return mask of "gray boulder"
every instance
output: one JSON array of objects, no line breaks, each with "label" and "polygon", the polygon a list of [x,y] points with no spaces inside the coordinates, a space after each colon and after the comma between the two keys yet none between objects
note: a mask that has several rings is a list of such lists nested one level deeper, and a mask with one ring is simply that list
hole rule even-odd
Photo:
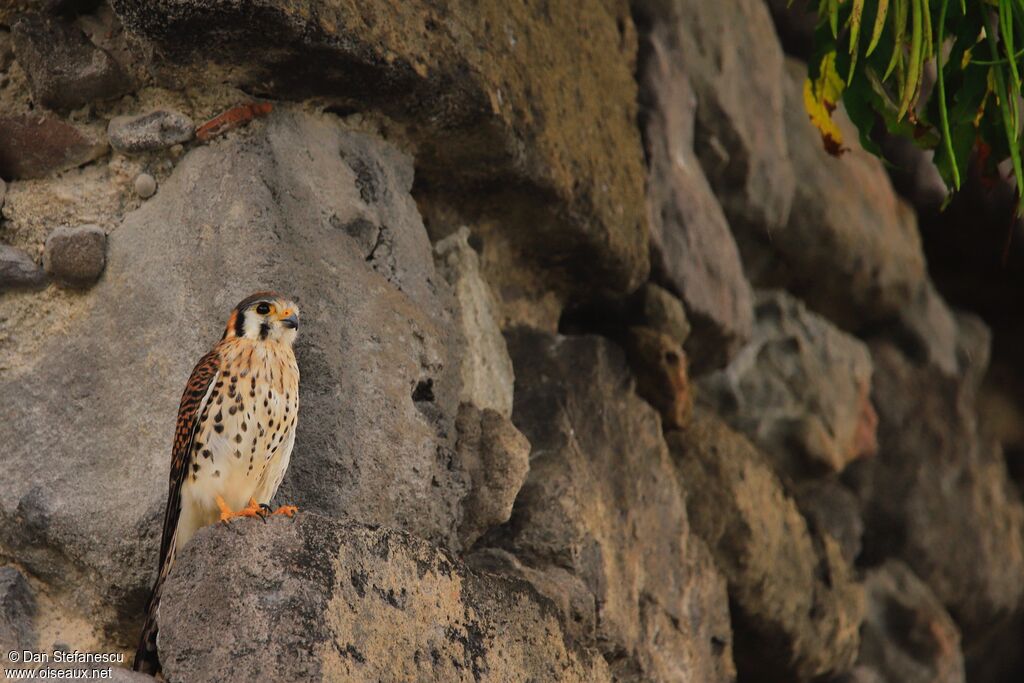
[{"label": "gray boulder", "polygon": [[891,560],[868,572],[865,582],[867,607],[858,662],[879,672],[884,680],[905,683],[963,683],[965,676],[964,660],[960,647],[960,633],[955,623],[929,588],[903,562]]},{"label": "gray boulder", "polygon": [[726,369],[709,375],[701,384],[701,398],[769,455],[778,470],[795,478],[842,471],[851,461],[875,454],[877,417],[870,400],[872,365],[867,346],[806,309],[802,303],[782,291],[758,291],[756,298],[756,320],[752,340]]},{"label": "gray boulder", "polygon": [[16,59],[29,75],[33,96],[36,102],[52,109],[63,110],[74,109],[96,100],[114,99],[132,90],[132,82],[124,68],[105,50],[94,45],[78,27],[66,22],[40,14],[25,14],[12,25],[12,35]]},{"label": "gray boulder", "polygon": [[837,541],[829,533],[810,527],[763,456],[748,441],[707,412],[698,409],[689,428],[666,436],[687,495],[687,508],[692,528],[709,546],[719,568],[728,580],[729,602],[735,636],[734,650],[739,678],[762,681],[813,681],[846,671],[852,666],[858,651],[859,631],[864,612],[863,592]]},{"label": "gray boulder", "polygon": [[679,43],[685,39],[678,23],[655,22],[649,34],[643,37],[645,58],[640,67],[642,100],[645,104],[645,140],[649,165],[647,204],[651,235],[652,268],[656,277],[671,287],[684,303],[695,333],[687,339],[687,351],[698,370],[723,366],[749,338],[753,316],[750,286],[744,275],[739,253],[725,216],[706,179],[694,149],[694,123],[698,102],[686,76],[691,74]]},{"label": "gray boulder", "polygon": [[[412,171],[409,159],[379,140],[343,128],[334,117],[278,109],[267,120],[186,154],[155,197],[130,215],[109,237],[109,264],[104,278],[80,300],[59,334],[48,335],[28,354],[13,346],[9,369],[0,374],[0,395],[18,395],[0,422],[0,436],[10,474],[0,479],[0,547],[57,589],[71,591],[73,607],[130,640],[154,572],[175,418],[180,393],[195,362],[218,340],[229,311],[247,293],[272,287],[291,294],[302,306],[303,326],[297,347],[302,399],[295,451],[278,499],[307,510],[404,528],[442,545],[457,547],[462,503],[470,480],[457,464],[454,422],[460,393],[458,363],[462,343],[450,323],[450,298],[434,272],[430,246],[411,195]],[[0,299],[0,318],[7,316],[17,303]]]},{"label": "gray boulder", "polygon": [[611,681],[607,666],[598,653],[568,643],[549,603],[523,583],[470,571],[443,552],[410,535],[390,529],[346,524],[302,512],[293,520],[274,518],[266,524],[253,520],[202,530],[179,558],[164,590],[160,613],[159,653],[167,682],[284,680],[477,681]]},{"label": "gray boulder", "polygon": [[491,566],[524,578],[557,604],[568,632],[581,642],[596,644],[611,663],[612,673],[621,680],[722,682],[732,680],[731,635],[724,584],[706,548],[688,527],[683,493],[677,483],[656,412],[636,396],[624,354],[601,337],[564,337],[518,328],[508,335],[517,381],[513,421],[530,440],[533,450],[528,479],[517,499],[510,522],[484,539],[504,552],[488,557]]}]

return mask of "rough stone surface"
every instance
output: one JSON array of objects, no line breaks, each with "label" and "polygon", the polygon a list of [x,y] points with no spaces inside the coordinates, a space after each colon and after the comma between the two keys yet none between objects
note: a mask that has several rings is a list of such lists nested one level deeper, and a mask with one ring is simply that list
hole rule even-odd
[{"label": "rough stone surface", "polygon": [[7,289],[22,287],[38,287],[46,284],[46,273],[27,253],[20,249],[6,245],[0,245],[0,288]]},{"label": "rough stone surface", "polygon": [[[578,263],[574,273],[584,282],[617,292],[633,291],[645,278],[648,267],[647,229],[644,221],[642,151],[636,121],[636,85],[632,73],[637,41],[626,0],[513,5],[501,0],[459,0],[439,5],[428,0],[396,3],[385,0],[358,3],[317,0],[260,1],[241,5],[233,0],[115,0],[112,5],[127,29],[153,46],[163,65],[205,65],[209,59],[229,67],[228,76],[234,83],[283,97],[330,96],[359,110],[378,110],[407,124],[418,145],[417,170],[422,191],[456,195],[464,204],[489,197],[495,184],[521,199],[520,211],[498,213],[520,229],[509,231],[521,247],[555,268]],[[494,204],[484,200],[479,208],[485,211]]]},{"label": "rough stone surface", "polygon": [[517,376],[513,421],[530,440],[533,448],[528,479],[517,499],[510,522],[487,539],[515,557],[505,563],[558,604],[569,632],[580,641],[598,644],[619,680],[667,681],[671,680],[728,681],[734,676],[724,584],[707,551],[688,529],[683,492],[677,484],[656,413],[635,395],[623,354],[607,340],[597,337],[561,337],[517,327],[508,337]]},{"label": "rough stone surface", "polygon": [[24,576],[15,567],[0,567],[0,657],[0,661],[7,662],[7,651],[35,648],[36,636],[33,620],[36,612],[36,602],[32,590]]},{"label": "rough stone surface", "polygon": [[640,70],[646,126],[644,130],[649,168],[647,204],[651,234],[652,266],[655,275],[679,294],[692,320],[695,333],[689,338],[687,349],[698,368],[722,366],[749,337],[752,321],[751,289],[743,273],[739,253],[722,210],[709,185],[693,148],[694,120],[697,103],[688,81],[678,42],[682,40],[677,26],[658,22],[644,38]]},{"label": "rough stone surface", "polygon": [[0,129],[5,133],[0,138],[0,175],[7,179],[41,178],[57,172],[81,166],[102,156],[107,150],[107,143],[92,138],[90,134],[55,117],[43,114],[7,115],[0,113]]},{"label": "rough stone surface", "polygon": [[887,331],[889,336],[896,339],[910,356],[934,366],[950,377],[955,377],[971,365],[970,361],[959,356],[959,344],[960,330],[956,315],[938,293],[931,281],[926,281],[908,305],[902,308],[897,319]]},{"label": "rough stone surface", "polygon": [[702,396],[718,413],[772,457],[777,469],[793,476],[842,471],[852,460],[875,454],[877,417],[870,400],[872,366],[869,351],[863,343],[833,327],[828,321],[808,311],[801,302],[781,291],[758,291],[756,298],[756,321],[752,340],[725,370],[710,375],[702,383]]},{"label": "rough stone surface", "polygon": [[695,145],[701,164],[733,228],[774,233],[786,224],[794,194],[794,172],[789,165],[783,115],[783,95],[778,85],[783,79],[783,53],[763,0],[739,0],[711,3],[704,0],[637,0],[634,4],[650,23],[664,23],[671,31],[697,99]]},{"label": "rough stone surface", "polygon": [[868,572],[865,582],[867,608],[858,662],[879,672],[884,680],[905,683],[963,683],[965,676],[964,663],[960,648],[960,633],[952,619],[928,587],[903,562],[891,560]]},{"label": "rough stone surface", "polygon": [[687,495],[687,507],[692,528],[708,543],[719,567],[727,578],[735,639],[736,666],[741,679],[773,681],[808,681],[851,668],[858,650],[858,632],[864,612],[863,593],[835,540],[827,533],[812,532],[763,457],[747,440],[704,411],[698,410],[688,430],[667,434]]},{"label": "rough stone surface", "polygon": [[667,335],[680,345],[684,344],[690,335],[691,327],[683,304],[677,297],[667,290],[653,283],[647,283],[638,291],[640,318],[644,326],[652,328]]},{"label": "rough stone surface", "polygon": [[0,177],[0,209],[2,209],[6,198],[7,186],[5,181]]},{"label": "rough stone surface", "polygon": [[497,320],[497,305],[489,287],[480,272],[479,257],[468,242],[469,230],[463,228],[434,245],[437,269],[451,287],[457,304],[458,323],[466,341],[467,355],[462,362],[462,401],[481,409],[489,408],[509,418],[512,412],[514,375],[506,344]]},{"label": "rough stone surface", "polygon": [[[0,438],[11,475],[0,478],[0,548],[57,588],[74,588],[73,605],[107,625],[109,604],[125,611],[114,627],[134,632],[155,566],[171,443],[180,392],[195,362],[220,338],[228,312],[248,292],[271,288],[288,292],[302,306],[304,326],[296,350],[302,377],[302,411],[295,450],[279,498],[307,510],[405,528],[438,543],[455,546],[468,477],[455,466],[455,415],[457,410],[459,337],[449,322],[449,299],[434,272],[430,246],[409,190],[413,178],[409,159],[379,140],[343,128],[333,116],[297,113],[281,108],[267,119],[186,155],[154,199],[130,214],[110,237],[107,271],[73,318],[55,322],[61,333],[24,339],[15,325],[7,329],[10,368],[0,375],[0,395],[20,395],[0,423]],[[0,320],[8,318],[17,301],[0,299]]]},{"label": "rough stone surface", "polygon": [[693,403],[693,392],[690,385],[686,354],[676,341],[668,335],[646,327],[631,327],[627,332],[625,348],[631,368],[636,377],[637,393],[659,411],[665,428],[681,429],[685,427],[691,415]]},{"label": "rough stone surface", "polygon": [[762,287],[783,287],[805,301],[810,307],[846,329],[858,329],[864,325],[896,317],[911,302],[926,280],[925,264],[913,210],[897,197],[881,161],[858,146],[856,129],[840,109],[834,114],[850,150],[838,158],[830,156],[823,148],[820,135],[809,121],[802,99],[802,86],[807,73],[805,64],[789,59],[782,82],[785,95],[785,129],[794,170],[799,180],[788,223],[782,229],[766,231],[761,227],[738,231],[737,238],[750,281]]},{"label": "rough stone surface", "polygon": [[794,494],[798,507],[806,518],[810,527],[829,534],[839,543],[844,558],[852,567],[861,553],[864,528],[859,501],[852,491],[833,477],[800,481],[795,487]]},{"label": "rough stone surface", "polygon": [[975,405],[976,388],[988,360],[987,338],[968,323],[961,326],[961,354],[975,365],[960,378],[950,378],[934,367],[913,362],[889,342],[872,343],[875,370],[873,400],[879,412],[879,457],[851,466],[848,478],[862,502],[865,523],[864,558],[871,564],[893,556],[906,562],[952,613],[968,641],[1020,606],[1024,591],[1024,507],[1008,478],[1000,447],[979,435]]},{"label": "rough stone surface", "polygon": [[146,114],[115,117],[108,123],[107,134],[112,148],[119,152],[133,154],[156,151],[189,141],[193,136],[195,128],[192,119],[180,112],[169,110],[157,110]]},{"label": "rough stone surface", "polygon": [[471,489],[464,505],[464,515],[459,531],[463,548],[469,548],[488,529],[508,521],[515,499],[525,480],[529,469],[530,443],[506,416],[490,408],[480,410],[473,405],[464,403],[460,407],[456,423],[458,434],[458,452],[462,468],[469,474]]},{"label": "rough stone surface", "polygon": [[87,286],[96,281],[103,271],[106,264],[107,236],[100,227],[93,225],[84,225],[73,227],[57,227],[47,238],[43,255],[43,265],[47,273],[62,282],[76,286]]},{"label": "rough stone surface", "polygon": [[38,14],[26,14],[12,25],[12,34],[17,61],[28,74],[35,102],[52,109],[67,110],[78,108],[95,100],[113,99],[132,90],[132,83],[123,67],[106,51],[93,44],[80,29],[63,21]]},{"label": "rough stone surface", "polygon": [[420,539],[390,529],[358,526],[301,513],[293,521],[277,518],[265,524],[242,522],[230,530],[214,526],[200,532],[182,554],[165,587],[160,614],[159,651],[167,681],[259,680],[574,681],[610,681],[607,665],[597,653],[567,644],[551,606],[524,583],[472,572]]}]

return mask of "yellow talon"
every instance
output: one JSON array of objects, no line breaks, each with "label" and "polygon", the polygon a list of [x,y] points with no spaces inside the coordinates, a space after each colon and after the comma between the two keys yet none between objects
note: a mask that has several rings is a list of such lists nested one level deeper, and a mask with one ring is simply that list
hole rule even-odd
[{"label": "yellow talon", "polygon": [[232,519],[239,517],[262,517],[266,514],[254,498],[250,498],[248,506],[245,508],[236,512],[232,512],[222,497],[218,495],[215,500],[220,510],[220,522],[227,523]]},{"label": "yellow talon", "polygon": [[298,508],[293,505],[283,505],[276,509],[272,514],[281,514],[285,515],[290,518],[294,516],[298,512]]}]

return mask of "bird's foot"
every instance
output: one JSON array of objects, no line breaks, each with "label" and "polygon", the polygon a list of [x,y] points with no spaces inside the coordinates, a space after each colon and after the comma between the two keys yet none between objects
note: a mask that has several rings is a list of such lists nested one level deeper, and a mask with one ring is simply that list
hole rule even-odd
[{"label": "bird's foot", "polygon": [[291,518],[298,512],[298,508],[293,505],[282,505],[275,510],[272,514],[279,514],[284,515]]},{"label": "bird's foot", "polygon": [[256,502],[254,498],[250,498],[248,506],[238,511],[231,511],[224,500],[221,496],[217,496],[215,500],[220,510],[220,522],[227,524],[230,520],[241,517],[258,517],[264,520],[267,514],[263,506]]}]

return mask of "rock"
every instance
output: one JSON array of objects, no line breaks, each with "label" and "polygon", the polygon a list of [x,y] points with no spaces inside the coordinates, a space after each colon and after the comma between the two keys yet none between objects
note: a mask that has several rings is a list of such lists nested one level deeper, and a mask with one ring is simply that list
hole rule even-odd
[{"label": "rock", "polygon": [[977,380],[987,363],[984,337],[968,323],[961,338],[964,358],[973,358],[978,365],[959,378],[950,378],[933,366],[911,361],[891,342],[875,341],[871,347],[875,370],[872,399],[879,411],[879,457],[853,465],[844,477],[860,498],[865,522],[863,560],[874,565],[886,558],[897,558],[908,564],[951,612],[968,644],[1005,616],[1019,609],[1024,593],[1024,507],[1008,478],[1000,447],[980,435],[974,401]]},{"label": "rock", "polygon": [[168,682],[212,680],[356,680],[501,681],[519,680],[610,681],[607,665],[597,653],[568,643],[549,604],[525,584],[471,571],[420,539],[391,529],[346,524],[302,512],[292,521],[276,518],[266,524],[241,522],[230,530],[212,527],[201,531],[181,555],[165,587],[160,612],[159,654]]},{"label": "rock", "polygon": [[136,194],[143,199],[147,199],[153,196],[156,191],[156,181],[149,173],[141,173],[135,178],[134,187]]},{"label": "rock", "polygon": [[698,409],[688,430],[668,433],[667,438],[687,494],[687,508],[693,531],[706,541],[728,582],[730,610],[734,629],[736,665],[740,680],[807,681],[849,670],[858,652],[858,632],[864,612],[863,593],[837,542],[828,533],[812,532],[764,458],[747,440],[704,411]]},{"label": "rock", "polygon": [[469,475],[471,488],[464,505],[465,510],[459,531],[462,547],[469,549],[484,532],[508,521],[517,495],[525,480],[529,469],[530,443],[506,416],[490,408],[479,410],[475,405],[463,403],[460,407],[456,423],[458,434],[458,452],[462,467]]},{"label": "rock", "polygon": [[706,549],[689,531],[683,494],[676,481],[656,413],[632,392],[632,382],[622,352],[601,337],[562,337],[517,327],[507,335],[517,377],[513,420],[533,446],[528,478],[516,501],[510,522],[484,539],[514,557],[509,565],[522,567],[520,575],[559,606],[566,629],[578,642],[596,643],[610,663],[615,679],[661,681],[685,679],[711,682],[732,680],[731,639],[724,584]]},{"label": "rock", "polygon": [[105,232],[97,225],[84,225],[75,227],[57,227],[47,238],[43,255],[43,264],[47,273],[64,283],[76,286],[88,286],[97,280],[106,266],[106,254],[107,238]]},{"label": "rock", "polygon": [[859,665],[848,671],[829,679],[827,683],[887,683],[876,670],[867,666]]},{"label": "rock", "polygon": [[9,661],[5,653],[11,650],[33,649],[36,645],[36,634],[33,622],[36,614],[36,600],[29,583],[19,570],[11,566],[0,567],[0,653],[3,653],[3,662]]},{"label": "rock", "polygon": [[898,344],[910,356],[932,365],[953,379],[971,364],[958,357],[960,336],[960,330],[956,316],[939,294],[929,279],[916,293],[911,302],[900,311],[898,318],[884,329],[884,333]]},{"label": "rock", "polygon": [[960,633],[952,619],[928,587],[903,562],[891,560],[868,572],[865,582],[867,609],[858,661],[880,672],[882,680],[906,683],[962,683],[965,679],[964,661],[960,649]]},{"label": "rock", "polygon": [[0,28],[0,72],[6,72],[13,61],[14,57],[13,46],[13,42],[9,31],[5,28]]},{"label": "rock", "polygon": [[[155,566],[173,430],[181,390],[194,364],[220,337],[228,312],[245,294],[265,288],[286,291],[302,306],[303,326],[297,346],[302,398],[295,450],[278,498],[308,511],[404,528],[432,541],[455,548],[469,479],[457,466],[454,423],[458,405],[460,341],[449,319],[450,295],[434,271],[430,244],[411,195],[412,160],[381,140],[347,129],[332,115],[301,113],[279,106],[271,116],[215,144],[189,150],[153,199],[129,214],[109,238],[108,265],[103,279],[39,337],[6,345],[12,361],[0,376],[0,395],[19,395],[0,422],[0,437],[9,474],[0,478],[0,546],[55,589],[69,590],[74,609],[127,640],[134,638]],[[1,297],[0,319],[13,316],[17,302]],[[375,236],[369,247],[358,240],[360,229]],[[124,453],[137,455],[126,469]]]},{"label": "rock", "polygon": [[7,189],[6,182],[0,177],[0,209],[2,209],[5,201]]},{"label": "rock", "polygon": [[464,228],[437,243],[434,248],[437,269],[451,287],[456,300],[459,326],[466,340],[467,352],[461,367],[463,393],[460,399],[481,409],[490,408],[508,418],[512,412],[514,375],[506,344],[497,320],[497,304],[488,285],[481,276],[478,256],[468,242],[469,230]]},{"label": "rock", "polygon": [[128,32],[151,49],[169,73],[184,65],[181,78],[187,78],[189,64],[206,64],[213,54],[232,84],[280,98],[329,97],[361,111],[378,111],[408,125],[417,147],[417,185],[422,194],[480,201],[483,209],[508,205],[486,201],[495,187],[514,193],[521,211],[496,210],[510,238],[534,260],[558,271],[568,263],[578,277],[570,281],[584,294],[599,288],[628,294],[646,279],[648,264],[647,232],[644,219],[642,151],[636,122],[636,85],[633,75],[636,40],[628,3],[597,0],[551,4],[542,11],[497,0],[460,0],[441,6],[427,0],[396,4],[387,0],[363,2],[358,11],[328,0],[293,0],[256,8],[229,0],[116,0],[111,4]]},{"label": "rock", "polygon": [[725,370],[709,375],[702,383],[701,395],[730,425],[742,432],[770,456],[777,469],[795,478],[842,471],[851,461],[875,454],[877,447],[875,431],[878,419],[870,400],[872,364],[866,345],[832,326],[828,321],[808,311],[802,303],[782,291],[759,291],[756,297],[756,320],[752,340]]},{"label": "rock", "polygon": [[643,325],[667,335],[680,345],[684,344],[690,335],[691,327],[682,302],[667,290],[653,283],[646,283],[638,292],[640,316]]},{"label": "rock", "polygon": [[890,163],[889,174],[897,191],[909,201],[922,214],[934,213],[940,209],[948,194],[946,185],[934,163],[934,151],[921,149],[910,139],[888,134],[882,141],[883,154]]},{"label": "rock", "polygon": [[58,110],[75,109],[96,100],[107,100],[119,97],[131,91],[132,81],[120,64],[106,51],[93,44],[80,29],[71,24],[39,14],[26,14],[12,25],[12,35],[17,61],[28,74],[34,100],[45,107]]},{"label": "rock", "polygon": [[46,284],[46,273],[27,253],[20,249],[6,245],[0,245],[0,289],[4,290],[23,287],[40,287]]},{"label": "rock", "polygon": [[644,38],[640,73],[646,125],[644,131],[650,169],[647,190],[647,205],[651,234],[652,268],[656,276],[679,294],[692,320],[695,333],[687,339],[687,350],[698,370],[723,366],[749,338],[752,321],[752,308],[750,287],[743,273],[739,253],[725,217],[705,177],[693,148],[695,110],[697,103],[686,76],[691,72],[683,67],[678,24],[657,23]]},{"label": "rock", "polygon": [[0,129],[5,132],[0,138],[0,175],[9,180],[40,178],[85,164],[98,158],[107,152],[106,143],[94,139],[87,133],[52,116],[40,114],[22,115],[0,115]]},{"label": "rock", "polygon": [[684,429],[692,412],[693,396],[688,375],[686,354],[676,341],[667,335],[647,327],[631,327],[628,331],[625,348],[631,368],[636,376],[638,394],[659,411],[665,428]]},{"label": "rock", "polygon": [[778,85],[784,78],[783,53],[763,0],[739,0],[732,2],[707,2],[703,0],[636,0],[632,3],[648,24],[663,24],[681,54],[681,60],[697,98],[695,147],[704,170],[734,230],[740,229],[772,234],[785,226],[794,197],[795,174],[789,163],[783,115],[783,95]]},{"label": "rock", "polygon": [[133,154],[156,151],[189,141],[193,136],[195,127],[191,118],[177,111],[169,110],[157,110],[147,114],[132,116],[120,116],[113,119],[108,123],[107,134],[112,148],[119,152]]},{"label": "rock", "polygon": [[810,528],[830,535],[839,543],[843,557],[852,567],[861,553],[864,524],[861,515],[859,501],[852,491],[833,477],[798,482],[793,492],[798,506],[806,518]]},{"label": "rock", "polygon": [[767,232],[761,227],[738,232],[737,237],[750,281],[762,287],[784,288],[806,302],[809,307],[845,329],[854,330],[897,317],[913,300],[926,281],[925,263],[913,210],[896,196],[881,160],[859,147],[856,129],[840,108],[833,114],[849,150],[837,159],[825,152],[819,132],[811,125],[802,101],[802,86],[807,74],[806,65],[789,59],[783,84],[788,145],[798,183],[790,219],[783,229]]}]

